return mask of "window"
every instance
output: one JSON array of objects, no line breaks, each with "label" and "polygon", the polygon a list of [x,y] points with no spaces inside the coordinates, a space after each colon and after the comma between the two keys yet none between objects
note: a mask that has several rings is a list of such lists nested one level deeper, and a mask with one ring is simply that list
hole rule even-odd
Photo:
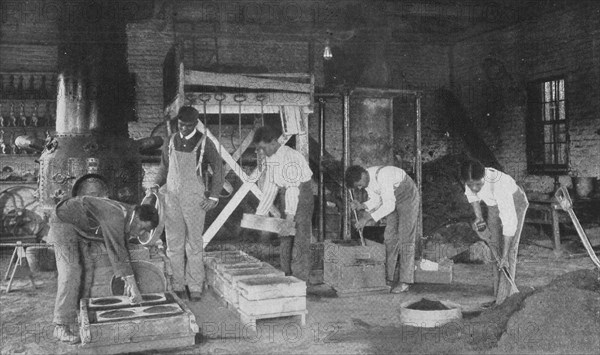
[{"label": "window", "polygon": [[554,79],[535,82],[528,84],[528,109],[527,132],[527,160],[529,173],[560,174],[566,173],[568,168],[568,147],[569,143],[568,128],[568,121],[566,115],[565,85],[563,77]]}]

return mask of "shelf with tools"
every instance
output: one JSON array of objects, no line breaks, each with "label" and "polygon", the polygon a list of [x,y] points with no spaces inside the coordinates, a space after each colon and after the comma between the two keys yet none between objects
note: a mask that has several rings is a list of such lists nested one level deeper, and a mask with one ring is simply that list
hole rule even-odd
[{"label": "shelf with tools", "polygon": [[[34,149],[22,149],[17,146],[16,139],[20,136],[28,136],[44,142],[52,134],[55,128],[56,102],[56,74],[49,72],[0,72],[0,156],[8,157],[30,157],[37,156],[38,152]],[[3,159],[3,175],[15,168],[7,165],[9,160]]]}]

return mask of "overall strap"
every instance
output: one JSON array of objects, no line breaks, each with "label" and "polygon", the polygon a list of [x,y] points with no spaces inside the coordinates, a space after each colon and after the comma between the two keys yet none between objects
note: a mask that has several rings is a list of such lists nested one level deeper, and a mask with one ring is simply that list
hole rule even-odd
[{"label": "overall strap", "polygon": [[175,135],[179,133],[176,133],[172,135],[169,142],[168,151],[170,157],[172,151],[174,148],[174,143]]},{"label": "overall strap", "polygon": [[202,164],[205,151],[206,141],[207,137],[205,133],[195,147],[193,151],[195,154],[197,151],[199,147],[200,149],[200,155],[196,166],[196,170],[201,172],[201,166]]}]

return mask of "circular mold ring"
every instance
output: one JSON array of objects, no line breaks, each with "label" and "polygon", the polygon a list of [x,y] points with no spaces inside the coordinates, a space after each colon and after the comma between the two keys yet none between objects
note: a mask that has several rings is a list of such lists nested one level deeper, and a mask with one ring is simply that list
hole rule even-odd
[{"label": "circular mold ring", "polygon": [[122,300],[115,298],[104,298],[100,299],[97,299],[92,301],[92,304],[95,305],[108,305],[117,304],[122,302]]},{"label": "circular mold ring", "polygon": [[116,311],[105,312],[100,315],[104,318],[120,318],[129,317],[135,314],[136,313],[132,311],[122,310],[114,310]]},{"label": "circular mold ring", "polygon": [[441,310],[423,310],[406,308],[420,301],[415,301],[413,300],[405,302],[400,305],[400,322],[405,325],[417,327],[431,328],[441,326],[448,323],[462,318],[461,306],[450,301],[441,301],[439,302],[449,309]]},{"label": "circular mold ring", "polygon": [[176,311],[178,311],[178,308],[173,306],[163,305],[159,305],[161,306],[155,306],[148,308],[144,310],[144,313],[152,314],[169,313]]}]

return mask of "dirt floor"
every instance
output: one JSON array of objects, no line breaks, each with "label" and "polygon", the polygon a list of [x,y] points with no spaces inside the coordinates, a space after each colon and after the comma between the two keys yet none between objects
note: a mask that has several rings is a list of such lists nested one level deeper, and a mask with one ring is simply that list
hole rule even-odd
[{"label": "dirt floor", "polygon": [[[313,286],[309,289],[307,325],[301,327],[295,319],[286,318],[258,321],[258,332],[253,333],[241,323],[236,313],[224,306],[209,289],[201,302],[188,303],[202,331],[195,346],[176,350],[150,352],[158,354],[185,354],[192,353],[215,354],[241,353],[246,354],[271,354],[294,353],[304,354],[423,353],[529,353],[533,352],[576,353],[596,353],[600,346],[600,285],[597,274],[589,257],[568,257],[569,253],[557,258],[549,247],[549,240],[538,240],[535,245],[521,245],[516,282],[522,292],[513,296],[500,306],[484,309],[482,305],[493,300],[489,266],[480,264],[454,264],[454,282],[448,285],[416,284],[405,294],[385,294],[340,298],[326,285]],[[57,343],[52,337],[52,314],[56,289],[56,278],[53,272],[35,274],[37,289],[32,289],[25,280],[17,280],[11,293],[5,294],[6,281],[2,281],[0,347],[2,354],[14,353],[35,354],[77,353],[78,347]],[[400,304],[407,301],[418,301],[423,299],[455,302],[462,307],[463,319],[438,328],[416,328],[400,324]],[[1,271],[6,270],[10,255],[7,250],[2,250],[0,263]],[[268,259],[274,256],[268,251],[261,255]]]}]

